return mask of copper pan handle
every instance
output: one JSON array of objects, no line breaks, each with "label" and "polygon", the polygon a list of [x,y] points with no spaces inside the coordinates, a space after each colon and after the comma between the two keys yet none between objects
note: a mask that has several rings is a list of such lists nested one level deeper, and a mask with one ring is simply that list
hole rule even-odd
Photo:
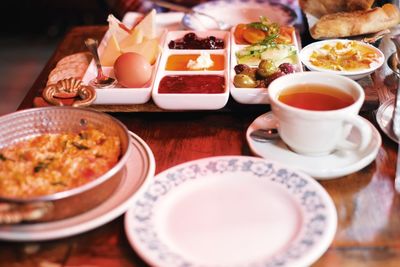
[{"label": "copper pan handle", "polygon": [[15,224],[20,223],[24,221],[34,221],[38,220],[42,218],[53,208],[53,204],[50,202],[41,202],[25,204],[19,204],[0,202],[0,224]]}]

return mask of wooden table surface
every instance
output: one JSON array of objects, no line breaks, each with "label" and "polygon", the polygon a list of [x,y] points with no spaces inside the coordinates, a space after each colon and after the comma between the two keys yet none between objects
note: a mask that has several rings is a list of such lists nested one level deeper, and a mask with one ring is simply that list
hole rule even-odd
[{"label": "wooden table surface", "polygon": [[[355,173],[336,179],[320,181],[334,201],[338,215],[338,228],[333,242],[330,247],[313,266],[400,266],[400,198],[393,185],[397,152],[397,145],[381,132],[383,142],[375,161],[365,168]],[[245,138],[245,130],[257,116],[269,110],[268,106],[260,105],[254,106],[236,105],[230,100],[229,108],[222,111],[174,112],[130,112],[110,113],[145,140],[155,154],[156,174],[179,163],[206,157],[224,155],[252,155]],[[123,215],[116,219],[91,231],[63,239],[41,242],[14,242],[4,241],[0,242],[0,266],[146,266],[131,247],[126,238],[123,227]],[[85,50],[83,39],[90,37],[101,39],[107,28],[103,26],[87,26],[73,28],[61,43],[23,101],[19,109],[31,108],[33,98],[39,94],[45,85],[49,73],[59,59],[66,55]],[[386,86],[393,87],[396,83],[394,77],[387,77],[383,70],[379,70],[372,77],[373,86],[379,90]],[[361,114],[369,119],[379,128],[374,121],[373,108],[366,108]]]}]

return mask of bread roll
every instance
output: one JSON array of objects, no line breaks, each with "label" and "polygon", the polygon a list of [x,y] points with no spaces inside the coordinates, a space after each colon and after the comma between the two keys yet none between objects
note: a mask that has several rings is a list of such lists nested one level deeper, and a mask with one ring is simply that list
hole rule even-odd
[{"label": "bread roll", "polygon": [[335,38],[352,36],[377,32],[397,25],[400,21],[400,12],[393,4],[385,4],[384,6],[371,9],[365,11],[343,12],[325,15],[312,27],[310,31],[311,35],[314,39]]},{"label": "bread roll", "polygon": [[347,12],[359,10],[365,10],[370,9],[375,0],[299,0],[300,6],[304,12],[312,15],[318,18],[322,17],[323,15],[335,13],[340,12]]}]

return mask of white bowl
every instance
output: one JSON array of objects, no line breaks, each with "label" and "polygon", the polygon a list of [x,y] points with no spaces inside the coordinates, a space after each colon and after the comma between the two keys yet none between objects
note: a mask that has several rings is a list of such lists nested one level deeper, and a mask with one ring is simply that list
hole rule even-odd
[{"label": "white bowl", "polygon": [[[319,42],[312,43],[305,47],[300,51],[300,60],[309,70],[316,71],[331,73],[340,75],[345,76],[354,80],[357,80],[367,76],[372,73],[377,69],[382,66],[385,60],[384,54],[377,48],[373,46],[363,42],[359,41],[344,39],[330,39],[332,40],[317,41]],[[320,67],[313,65],[310,61],[310,57],[312,53],[316,50],[320,49],[323,45],[330,44],[334,44],[338,42],[347,43],[352,41],[369,48],[374,51],[378,54],[378,61],[371,63],[369,68],[355,71],[336,70],[332,70]]]},{"label": "white bowl", "polygon": [[[153,100],[158,107],[167,110],[214,110],[223,108],[229,100],[229,77],[228,72],[229,68],[230,38],[228,31],[169,31],[166,37],[160,62],[152,93]],[[160,83],[163,78],[172,75],[178,75],[182,76],[189,75],[215,75],[224,77],[224,84],[225,90],[221,93],[159,93],[159,87]],[[195,54],[200,54],[204,51],[211,55],[214,54],[224,55],[225,60],[224,62],[225,68],[222,70],[188,70],[176,71],[166,70],[166,63],[170,55]],[[191,32],[195,33],[198,37],[203,38],[210,36],[214,36],[225,40],[224,49],[210,49],[205,50],[195,49],[171,49],[167,46],[171,40],[176,40],[182,38],[185,34]]]},{"label": "white bowl", "polygon": [[[248,46],[249,45],[238,44],[235,39],[234,34],[236,26],[231,29],[231,67],[229,71],[230,73],[230,80],[229,84],[230,88],[230,92],[234,100],[239,103],[244,104],[269,104],[269,99],[268,88],[239,88],[234,85],[233,80],[236,74],[234,68],[238,63],[236,55],[236,52]],[[293,65],[297,68],[296,72],[301,72],[303,71],[301,62],[299,58],[299,43],[295,32],[293,32],[293,45],[296,50],[296,59]],[[255,65],[250,67],[256,67]]]},{"label": "white bowl", "polygon": [[[149,101],[151,97],[151,93],[154,83],[161,54],[161,52],[157,57],[156,62],[152,66],[152,73],[151,78],[143,87],[130,88],[124,87],[118,83],[115,87],[109,88],[102,88],[100,89],[96,88],[96,98],[93,104],[116,105],[120,105],[143,104]],[[84,84],[89,84],[90,80],[94,79],[97,75],[97,68],[93,59],[87,69],[82,79]],[[104,51],[111,36],[111,30],[107,31],[99,45],[98,52],[100,57]],[[114,69],[113,67],[109,67],[103,66],[102,68],[105,75],[115,78]],[[162,28],[158,28],[157,33],[159,37],[159,42],[162,46],[166,34],[166,30]]]}]

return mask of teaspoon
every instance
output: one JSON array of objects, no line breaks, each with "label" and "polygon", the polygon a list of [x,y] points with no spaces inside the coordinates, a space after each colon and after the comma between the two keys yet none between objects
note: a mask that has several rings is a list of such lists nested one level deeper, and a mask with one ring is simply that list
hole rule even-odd
[{"label": "teaspoon", "polygon": [[85,44],[92,55],[95,61],[97,70],[97,76],[89,82],[89,86],[90,85],[96,88],[108,88],[112,87],[117,83],[116,79],[107,76],[103,74],[102,68],[97,50],[98,50],[98,41],[94,39],[90,38],[89,38],[85,40]]},{"label": "teaspoon", "polygon": [[250,133],[250,137],[255,141],[260,142],[269,142],[275,140],[279,138],[279,134],[277,129],[275,128],[270,128],[266,129],[257,129]]}]

